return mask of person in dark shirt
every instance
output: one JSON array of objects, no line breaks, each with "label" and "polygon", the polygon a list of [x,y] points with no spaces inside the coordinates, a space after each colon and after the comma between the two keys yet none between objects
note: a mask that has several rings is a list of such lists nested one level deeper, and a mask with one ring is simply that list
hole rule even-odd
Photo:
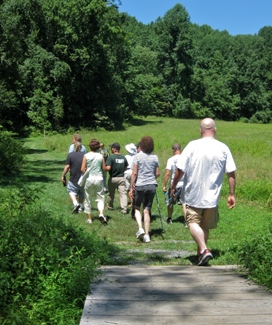
[{"label": "person in dark shirt", "polygon": [[109,190],[107,201],[107,209],[111,210],[114,208],[113,206],[115,194],[115,190],[117,189],[119,193],[120,197],[120,204],[122,213],[126,214],[128,205],[127,195],[125,183],[124,173],[128,166],[128,163],[124,155],[120,155],[120,144],[116,142],[111,145],[110,146],[112,154],[107,158],[106,163],[106,169],[109,173],[110,176],[108,182],[108,192]]},{"label": "person in dark shirt", "polygon": [[81,175],[81,167],[84,154],[81,150],[82,150],[82,144],[77,141],[74,143],[74,151],[68,154],[66,160],[64,169],[62,175],[62,182],[65,183],[65,176],[69,170],[70,172],[70,177],[69,181],[67,185],[67,190],[70,197],[73,203],[74,207],[72,213],[82,212],[83,207],[84,193],[83,188],[78,185],[78,181]]}]

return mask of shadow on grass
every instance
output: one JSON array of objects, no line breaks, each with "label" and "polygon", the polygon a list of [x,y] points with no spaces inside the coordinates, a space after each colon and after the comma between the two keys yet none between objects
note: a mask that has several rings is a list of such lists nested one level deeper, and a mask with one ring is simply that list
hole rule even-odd
[{"label": "shadow on grass", "polygon": [[35,149],[27,148],[26,150],[25,148],[25,153],[29,155],[34,154],[42,154],[48,152],[48,150],[39,149]]},{"label": "shadow on grass", "polygon": [[136,126],[142,126],[150,124],[161,124],[162,122],[161,120],[157,121],[152,121],[147,119],[141,118],[134,118],[130,119],[130,121],[131,125]]}]

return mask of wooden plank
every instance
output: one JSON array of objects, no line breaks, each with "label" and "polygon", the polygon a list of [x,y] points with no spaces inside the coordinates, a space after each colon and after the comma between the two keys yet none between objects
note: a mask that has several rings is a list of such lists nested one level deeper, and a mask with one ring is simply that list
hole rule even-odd
[{"label": "wooden plank", "polygon": [[104,268],[104,273],[91,287],[91,291],[86,299],[80,325],[116,324],[120,325],[141,324],[171,325],[212,324],[272,324],[272,296],[270,292],[246,280],[244,276],[234,273],[230,268],[218,267],[173,267],[169,266],[165,267],[114,266]]}]

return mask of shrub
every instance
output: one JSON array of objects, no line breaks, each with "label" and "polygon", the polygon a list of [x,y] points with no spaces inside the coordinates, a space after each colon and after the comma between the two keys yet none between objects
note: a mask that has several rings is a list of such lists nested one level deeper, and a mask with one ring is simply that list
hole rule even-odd
[{"label": "shrub", "polygon": [[23,144],[18,140],[14,139],[10,133],[6,132],[0,131],[0,153],[1,151],[0,160],[0,175],[6,175],[4,176],[13,175],[19,172],[23,165],[25,161],[25,150]]},{"label": "shrub", "polygon": [[[6,202],[0,201],[0,257],[1,261],[0,266],[0,308],[1,312],[0,318],[5,319],[5,324],[27,324],[31,325],[42,324],[78,324],[87,292],[92,278],[97,274],[100,264],[107,261],[109,253],[109,246],[95,235],[73,225],[71,221],[67,222],[61,218],[52,218],[50,214],[33,205],[22,205],[22,196],[14,206],[21,206],[22,210],[15,209]],[[16,196],[8,198],[4,201],[17,201]],[[6,214],[2,212],[10,207],[10,211]],[[28,188],[26,196],[31,192]],[[21,192],[26,193],[22,187]]]},{"label": "shrub", "polygon": [[272,290],[272,281],[271,262],[272,240],[272,235],[271,231],[272,225],[266,234],[259,234],[255,236],[252,240],[244,242],[238,249],[239,259],[242,265],[246,267],[249,273],[250,278],[259,284],[264,285],[268,288]]}]

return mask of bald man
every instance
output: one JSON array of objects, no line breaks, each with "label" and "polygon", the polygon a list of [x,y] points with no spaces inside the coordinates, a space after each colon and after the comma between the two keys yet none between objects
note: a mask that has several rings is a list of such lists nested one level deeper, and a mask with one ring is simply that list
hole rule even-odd
[{"label": "bald man", "polygon": [[212,254],[207,247],[207,243],[209,235],[209,229],[216,228],[219,217],[218,208],[218,203],[222,186],[224,174],[226,173],[228,177],[229,187],[229,195],[227,201],[229,208],[232,209],[235,205],[235,188],[236,184],[235,175],[236,166],[229,148],[223,143],[215,139],[216,131],[216,126],[214,120],[210,118],[206,118],[201,121],[200,128],[201,138],[190,142],[184,149],[176,165],[177,169],[172,184],[172,194],[175,193],[177,182],[184,176],[185,201],[186,205],[186,220],[191,234],[197,245],[197,265],[202,266],[207,264],[209,260],[213,258]]}]

